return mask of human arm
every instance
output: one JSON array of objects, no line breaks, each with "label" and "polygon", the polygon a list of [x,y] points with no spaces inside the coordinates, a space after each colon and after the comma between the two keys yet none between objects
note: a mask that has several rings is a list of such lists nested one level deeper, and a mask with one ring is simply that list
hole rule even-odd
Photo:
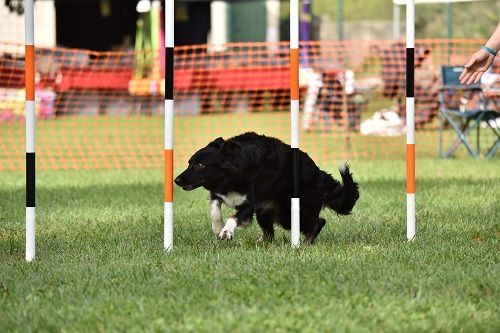
[{"label": "human arm", "polygon": [[[480,81],[482,75],[490,68],[494,61],[495,55],[491,53],[487,50],[482,47],[480,50],[473,54],[469,60],[464,66],[464,70],[459,78],[462,84],[467,84],[476,83]],[[490,38],[485,45],[487,47],[496,53],[500,50],[500,25],[499,23],[492,36]]]}]

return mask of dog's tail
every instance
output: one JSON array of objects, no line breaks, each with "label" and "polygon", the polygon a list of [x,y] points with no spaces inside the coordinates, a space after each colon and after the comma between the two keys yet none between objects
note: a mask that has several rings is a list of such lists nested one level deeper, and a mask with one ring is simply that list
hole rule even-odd
[{"label": "dog's tail", "polygon": [[341,184],[326,173],[323,173],[323,186],[325,186],[325,205],[333,210],[337,213],[343,215],[349,215],[359,197],[358,183],[353,180],[352,175],[349,170],[349,166],[345,164],[339,167],[339,169],[342,179],[343,184]]}]

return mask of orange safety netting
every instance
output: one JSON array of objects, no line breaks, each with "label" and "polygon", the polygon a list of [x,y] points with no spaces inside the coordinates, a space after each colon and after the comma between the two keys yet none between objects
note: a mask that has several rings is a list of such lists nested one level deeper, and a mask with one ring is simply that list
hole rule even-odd
[{"label": "orange safety netting", "polygon": [[[129,52],[93,52],[82,50],[36,48],[37,169],[111,168],[140,168],[161,167],[163,162],[163,106],[163,65],[158,52],[139,53]],[[301,121],[300,146],[320,164],[334,166],[339,159],[405,158],[405,43],[396,41],[320,41],[300,44],[300,83]],[[175,164],[182,167],[193,152],[218,136],[228,137],[248,130],[278,137],[289,143],[290,132],[289,107],[290,96],[289,48],[287,43],[236,43],[214,49],[206,45],[176,47],[175,52]],[[438,93],[440,85],[440,67],[445,64],[460,65],[481,45],[482,40],[419,40],[416,45],[415,94],[417,157],[436,157],[438,150]],[[0,44],[0,170],[22,170],[24,166],[24,45]],[[498,107],[498,79],[492,74],[483,88],[493,91],[489,95],[489,107]],[[456,137],[447,126],[445,133],[445,145]],[[483,130],[484,140],[494,140]],[[497,65],[493,72],[500,72]]]}]

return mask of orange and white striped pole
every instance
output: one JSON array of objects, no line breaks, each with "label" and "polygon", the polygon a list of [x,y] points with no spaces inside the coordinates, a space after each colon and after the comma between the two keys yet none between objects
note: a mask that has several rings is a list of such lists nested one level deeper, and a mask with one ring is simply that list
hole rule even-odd
[{"label": "orange and white striped pole", "polygon": [[34,0],[27,0],[24,2],[25,12],[25,81],[26,99],[25,103],[26,121],[26,239],[25,260],[29,262],[35,259],[35,184],[36,180],[35,171],[35,61],[34,38]]},{"label": "orange and white striped pole", "polygon": [[299,0],[290,0],[290,68],[291,90],[291,141],[292,157],[293,179],[293,189],[291,201],[291,242],[293,247],[298,247],[300,244],[300,209],[299,186]]},{"label": "orange and white striped pole", "polygon": [[415,7],[415,0],[408,0],[406,3],[406,87],[406,110],[407,154],[407,239],[410,241],[414,239],[416,232],[416,213],[415,190],[415,133],[414,110],[414,55],[415,25],[414,21]]},{"label": "orange and white striped pole", "polygon": [[164,177],[164,246],[165,250],[169,251],[173,249],[173,139],[174,103],[173,92],[174,82],[173,84],[174,74],[174,0],[166,0],[165,3],[165,147],[164,156],[165,154]]}]

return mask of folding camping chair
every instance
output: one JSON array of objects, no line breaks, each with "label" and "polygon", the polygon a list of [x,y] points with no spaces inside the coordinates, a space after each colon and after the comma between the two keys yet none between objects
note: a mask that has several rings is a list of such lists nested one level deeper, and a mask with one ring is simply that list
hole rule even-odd
[{"label": "folding camping chair", "polygon": [[[457,134],[457,137],[446,153],[445,157],[450,158],[462,143],[465,147],[470,155],[479,160],[480,152],[480,126],[482,122],[486,123],[488,128],[492,130],[495,135],[496,140],[486,153],[486,157],[489,159],[493,157],[500,146],[500,130],[494,123],[496,119],[500,117],[500,112],[486,109],[486,102],[483,91],[480,84],[462,85],[458,79],[464,67],[452,66],[442,66],[442,79],[443,85],[440,89],[439,96],[439,111],[440,116],[439,129],[439,156],[443,157],[443,129],[444,121],[448,122]],[[468,140],[468,136],[475,128],[477,132],[476,145],[476,149],[473,148]],[[467,106],[475,95],[478,97],[478,101],[472,108]],[[457,92],[461,92],[461,96],[457,96]]]}]

